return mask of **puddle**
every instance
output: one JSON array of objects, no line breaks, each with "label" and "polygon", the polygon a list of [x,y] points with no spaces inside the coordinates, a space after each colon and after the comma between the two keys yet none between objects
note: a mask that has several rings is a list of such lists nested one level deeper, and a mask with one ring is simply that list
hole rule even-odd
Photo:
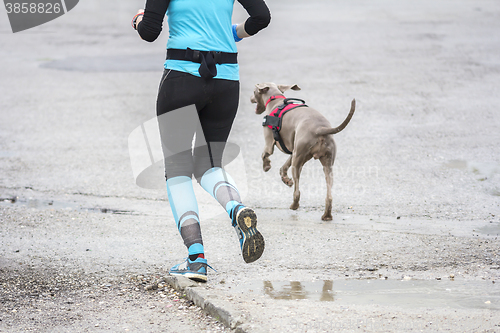
[{"label": "puddle", "polygon": [[25,206],[29,208],[40,209],[72,210],[83,211],[88,211],[101,213],[133,215],[135,213],[131,211],[114,209],[98,207],[83,207],[76,203],[55,201],[51,200],[28,199],[24,199],[16,197],[11,197],[9,198],[0,198],[0,205],[6,206]]},{"label": "puddle", "polygon": [[449,162],[444,164],[444,166],[450,168],[455,169],[466,170],[467,168],[468,163],[466,161],[460,160],[450,160]]},{"label": "puddle", "polygon": [[489,236],[499,236],[500,234],[500,223],[498,223],[490,222],[490,224],[480,228],[476,229],[475,231],[482,234]]},{"label": "puddle", "polygon": [[424,307],[441,308],[483,309],[500,310],[500,284],[489,281],[415,280],[333,280],[302,282],[298,281],[255,281],[236,288],[237,291],[254,293],[268,296],[274,299],[285,300],[308,300],[324,302],[333,302],[344,305],[354,304],[361,305],[370,305],[374,304],[412,308]]},{"label": "puddle", "polygon": [[150,71],[161,72],[163,69],[164,56],[160,54],[150,55],[134,55],[122,55],[102,56],[84,57],[82,56],[44,62],[39,67],[68,71],[91,72],[141,72]]},{"label": "puddle", "polygon": [[11,151],[0,151],[0,158],[8,158],[17,157],[19,154],[17,152]]},{"label": "puddle", "polygon": [[90,211],[95,212],[102,213],[115,214],[128,215],[132,215],[136,214],[132,211],[124,210],[113,209],[107,208],[94,207],[92,208],[81,208],[80,210]]},{"label": "puddle", "polygon": [[494,176],[495,174],[500,173],[500,165],[488,163],[470,162],[462,160],[450,160],[449,162],[444,164],[445,167],[455,169],[466,170],[475,174],[478,176],[477,180],[483,181]]}]

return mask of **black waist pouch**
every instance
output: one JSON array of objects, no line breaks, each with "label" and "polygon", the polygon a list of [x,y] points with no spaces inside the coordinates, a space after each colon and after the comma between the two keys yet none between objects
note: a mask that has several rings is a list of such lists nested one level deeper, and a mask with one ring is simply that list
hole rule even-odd
[{"label": "black waist pouch", "polygon": [[200,76],[206,79],[211,79],[217,75],[217,71],[216,64],[237,63],[237,53],[233,53],[212,51],[204,51],[194,50],[187,48],[186,50],[180,49],[167,49],[167,59],[177,60],[192,61],[190,62],[200,63],[200,66],[198,70]]}]

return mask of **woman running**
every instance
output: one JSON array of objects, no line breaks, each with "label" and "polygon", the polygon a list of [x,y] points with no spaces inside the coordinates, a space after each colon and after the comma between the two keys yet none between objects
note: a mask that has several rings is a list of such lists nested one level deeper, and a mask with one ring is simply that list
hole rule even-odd
[{"label": "woman running", "polygon": [[244,23],[232,25],[233,0],[146,0],[145,10],[139,10],[131,23],[142,39],[152,43],[162,31],[163,18],[167,15],[169,30],[169,38],[167,44],[167,56],[157,98],[157,113],[164,157],[168,198],[178,229],[188,250],[188,257],[185,262],[171,267],[169,274],[182,275],[197,281],[207,282],[207,262],[204,253],[197,202],[191,181],[192,177],[225,208],[238,235],[244,261],[250,263],[260,258],[264,250],[264,239],[256,227],[257,217],[253,210],[243,205],[235,182],[222,166],[222,155],[237,111],[239,100],[239,69],[237,61],[237,50],[235,42],[254,35],[270,23],[270,11],[263,0],[238,0],[250,16]]}]

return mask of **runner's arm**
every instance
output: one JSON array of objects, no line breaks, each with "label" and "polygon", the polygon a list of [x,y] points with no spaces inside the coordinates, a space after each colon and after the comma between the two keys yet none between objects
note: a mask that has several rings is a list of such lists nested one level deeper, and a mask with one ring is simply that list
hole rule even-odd
[{"label": "runner's arm", "polygon": [[264,0],[237,0],[245,9],[250,16],[243,24],[239,24],[236,28],[238,37],[242,38],[254,35],[259,31],[267,27],[271,19],[271,15],[269,10]]},{"label": "runner's arm", "polygon": [[146,3],[144,14],[143,16],[138,18],[136,26],[139,34],[141,38],[149,42],[154,42],[160,34],[162,30],[162,26],[163,22],[170,0],[148,0]]}]

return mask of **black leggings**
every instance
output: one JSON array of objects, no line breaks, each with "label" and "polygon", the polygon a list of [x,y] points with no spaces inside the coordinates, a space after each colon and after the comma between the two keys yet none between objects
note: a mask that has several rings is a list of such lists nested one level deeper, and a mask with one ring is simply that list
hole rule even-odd
[{"label": "black leggings", "polygon": [[[167,179],[179,176],[191,177],[193,174],[199,180],[206,171],[213,167],[222,167],[222,155],[237,111],[239,100],[239,81],[216,79],[205,79],[183,72],[166,69],[163,74],[159,89],[157,101],[157,112],[163,151],[165,159],[165,175]],[[192,151],[192,143],[196,132],[195,147]]]}]

